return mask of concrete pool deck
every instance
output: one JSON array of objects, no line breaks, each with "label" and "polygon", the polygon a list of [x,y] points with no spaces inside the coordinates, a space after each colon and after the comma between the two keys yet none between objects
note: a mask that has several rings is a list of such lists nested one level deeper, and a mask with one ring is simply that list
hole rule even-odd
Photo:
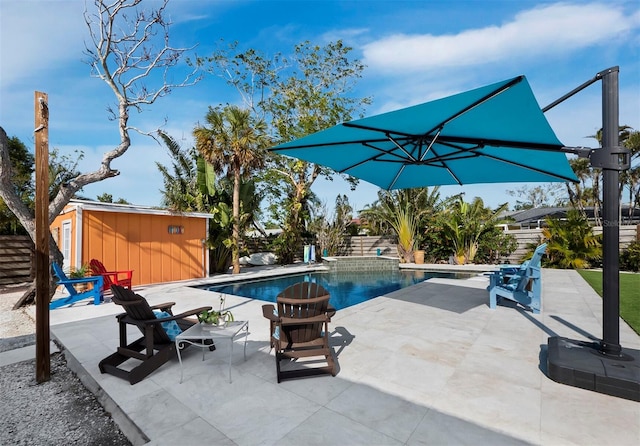
[{"label": "concrete pool deck", "polygon": [[[179,385],[180,369],[176,358],[133,387],[117,377],[99,374],[97,363],[116,350],[119,330],[113,315],[122,312],[120,307],[109,302],[98,306],[82,303],[51,311],[51,334],[62,346],[69,364],[101,401],[134,444],[171,445],[179,444],[252,445],[341,445],[488,444],[635,445],[640,443],[640,403],[555,383],[545,375],[547,337],[556,335],[585,340],[602,336],[602,300],[574,270],[543,270],[543,312],[537,316],[508,304],[489,310],[486,277],[478,276],[467,280],[433,279],[339,311],[330,323],[331,339],[339,367],[338,375],[276,383],[273,352],[269,351],[268,321],[262,317],[261,301],[228,295],[226,305],[238,320],[250,321],[246,362],[239,342],[234,351],[231,383],[227,383],[228,346],[219,342],[216,352],[207,352],[204,362],[199,348],[184,351],[184,382]],[[210,279],[148,287],[138,291],[153,304],[174,300],[177,312],[204,305],[217,306],[218,296],[186,285],[230,279],[228,275]],[[620,340],[625,348],[640,349],[640,337],[621,319]],[[305,267],[279,268],[243,272],[243,278],[309,270]]]}]

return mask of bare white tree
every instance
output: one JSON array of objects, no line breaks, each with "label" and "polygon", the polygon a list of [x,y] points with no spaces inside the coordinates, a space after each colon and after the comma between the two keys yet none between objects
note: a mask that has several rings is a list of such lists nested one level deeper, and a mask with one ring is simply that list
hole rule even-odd
[{"label": "bare white tree", "polygon": [[[111,167],[112,161],[124,154],[131,147],[131,131],[151,136],[153,132],[145,132],[129,124],[129,116],[132,109],[139,111],[144,107],[152,105],[158,99],[169,94],[174,88],[190,86],[201,80],[196,70],[191,71],[178,83],[169,82],[168,72],[180,62],[183,57],[191,48],[174,48],[169,45],[170,23],[166,18],[166,8],[169,0],[164,0],[157,9],[149,10],[140,7],[143,0],[93,0],[95,10],[90,11],[85,8],[84,19],[89,31],[90,41],[85,44],[87,61],[91,68],[91,74],[107,84],[115,96],[117,106],[108,108],[112,119],[117,122],[120,140],[114,148],[104,153],[100,166],[95,171],[81,173],[63,184],[49,205],[48,213],[50,224],[75,194],[84,186],[116,176],[120,173]],[[0,127],[0,196],[26,229],[33,240],[35,240],[35,221],[33,213],[20,200],[10,180],[11,162],[9,156],[6,132]],[[58,262],[63,257],[52,237],[50,241],[52,256]],[[28,302],[31,293],[27,292],[17,305]]]}]

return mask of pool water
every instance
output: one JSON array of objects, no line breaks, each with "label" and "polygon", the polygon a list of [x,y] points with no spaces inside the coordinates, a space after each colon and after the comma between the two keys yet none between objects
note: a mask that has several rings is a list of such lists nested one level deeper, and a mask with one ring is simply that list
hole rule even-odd
[{"label": "pool water", "polygon": [[214,292],[241,296],[275,303],[277,295],[286,288],[301,281],[314,282],[323,286],[331,294],[330,303],[337,309],[343,309],[371,299],[418,283],[434,277],[453,278],[469,278],[469,274],[438,272],[432,272],[420,270],[398,270],[394,271],[376,271],[371,273],[357,272],[324,273],[320,272],[282,276],[246,282],[240,282],[211,285],[200,285],[196,287]]}]

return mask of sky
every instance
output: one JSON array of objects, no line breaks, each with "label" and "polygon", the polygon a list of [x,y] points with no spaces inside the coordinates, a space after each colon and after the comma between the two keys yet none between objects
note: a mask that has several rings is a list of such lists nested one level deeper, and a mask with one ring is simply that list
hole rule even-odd
[{"label": "sky", "polygon": [[[341,39],[366,66],[353,94],[374,100],[366,110],[368,116],[428,101],[525,74],[542,108],[608,68],[619,65],[620,123],[640,131],[640,1],[595,1],[430,0],[418,1],[369,0],[197,0],[171,0],[166,12],[172,22],[171,37],[172,46],[194,48],[191,55],[210,56],[221,40],[238,43],[240,49],[256,49],[265,54],[291,54],[295,45],[307,40],[320,46]],[[106,108],[115,102],[113,94],[103,81],[91,76],[83,52],[89,36],[83,16],[85,0],[0,0],[0,124],[10,136],[17,136],[33,151],[34,91],[47,92],[49,99],[49,147],[74,157],[77,150],[85,153],[78,167],[83,171],[97,170],[104,153],[120,143],[116,124],[109,120]],[[194,86],[176,90],[141,113],[131,112],[131,125],[148,132],[161,127],[187,148],[193,146],[192,129],[203,120],[209,106],[242,102],[236,91],[219,79],[209,75]],[[135,135],[130,150],[111,164],[121,175],[83,188],[82,196],[93,199],[104,192],[138,205],[160,206],[162,179],[155,163],[171,164],[166,148],[148,137]],[[598,147],[592,137],[602,125],[601,83],[597,82],[545,114],[560,141],[567,146]],[[346,194],[355,211],[375,201],[378,188],[362,181],[355,192],[339,178],[331,182],[318,180],[312,189],[331,209],[338,194]],[[442,197],[464,192],[467,202],[479,195],[489,207],[517,200],[506,191],[519,189],[523,183],[441,187]],[[142,6],[157,6],[156,0],[143,0]]]}]

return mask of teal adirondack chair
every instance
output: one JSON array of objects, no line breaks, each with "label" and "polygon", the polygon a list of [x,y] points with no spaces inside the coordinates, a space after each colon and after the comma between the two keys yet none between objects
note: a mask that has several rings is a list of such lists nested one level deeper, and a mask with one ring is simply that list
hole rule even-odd
[{"label": "teal adirondack chair", "polygon": [[[103,278],[99,276],[86,277],[77,279],[69,279],[59,265],[53,262],[53,270],[58,279],[58,285],[63,285],[69,294],[70,295],[50,302],[50,309],[54,309],[63,306],[71,304],[84,299],[93,298],[95,305],[99,305],[102,299]],[[84,292],[79,292],[74,288],[73,284],[84,284],[82,283],[92,284],[92,288]]]},{"label": "teal adirondack chair", "polygon": [[506,298],[519,303],[524,306],[530,308],[534,314],[539,314],[542,306],[541,297],[541,259],[545,252],[547,246],[546,243],[537,247],[531,259],[522,263],[519,267],[506,267],[491,274],[488,290],[490,295],[490,308],[495,309],[501,298]]}]

